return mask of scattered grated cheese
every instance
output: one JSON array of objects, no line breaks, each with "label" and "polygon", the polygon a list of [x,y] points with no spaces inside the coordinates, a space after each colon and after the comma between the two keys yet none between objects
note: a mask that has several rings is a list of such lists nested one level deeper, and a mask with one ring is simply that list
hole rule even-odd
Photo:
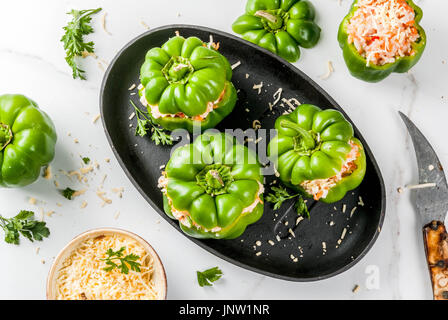
[{"label": "scattered grated cheese", "polygon": [[320,78],[323,80],[325,80],[329,78],[334,71],[334,67],[333,66],[332,61],[328,61],[327,64],[328,70],[326,74],[321,76]]},{"label": "scattered grated cheese", "polygon": [[358,205],[363,206],[365,205],[361,196],[359,196],[358,200],[359,198]]},{"label": "scattered grated cheese", "polygon": [[33,197],[30,197],[29,200],[29,204],[34,205],[36,205],[37,201],[37,199]]},{"label": "scattered grated cheese", "polygon": [[102,15],[101,20],[101,24],[102,28],[105,32],[106,33],[109,35],[113,35],[107,30],[106,25],[106,20],[107,12],[106,12]]},{"label": "scattered grated cheese", "polygon": [[304,221],[304,217],[300,216],[296,219],[296,225],[298,225],[303,219]]},{"label": "scattered grated cheese", "polygon": [[[78,248],[63,262],[62,268],[58,271],[56,283],[57,287],[57,300],[152,300],[157,299],[158,294],[156,291],[153,276],[154,267],[152,258],[138,242],[127,237],[114,235],[112,236],[105,236],[89,239],[80,244]],[[106,252],[109,248],[115,251],[122,247],[125,247],[124,256],[131,253],[141,257],[137,260],[141,265],[141,272],[137,272],[130,270],[128,274],[123,274],[119,269],[115,269],[109,272],[102,270],[107,265],[101,259],[106,258]]]},{"label": "scattered grated cheese", "polygon": [[52,210],[45,212],[45,215],[49,217],[50,217],[56,212]]},{"label": "scattered grated cheese", "polygon": [[261,90],[263,86],[263,82],[262,82],[258,84],[254,84],[253,87],[254,90],[258,90],[258,94],[261,94]]},{"label": "scattered grated cheese", "polygon": [[93,118],[92,122],[95,123],[100,119],[101,115],[102,114],[98,114]]},{"label": "scattered grated cheese", "polygon": [[352,217],[357,208],[356,206],[351,210],[350,215],[350,219]]},{"label": "scattered grated cheese", "polygon": [[236,62],[235,64],[231,65],[231,69],[233,70],[239,66],[241,65],[241,61]]},{"label": "scattered grated cheese", "polygon": [[103,207],[104,206],[107,204],[111,204],[112,202],[112,200],[105,197],[106,192],[102,190],[101,191],[101,187],[98,187],[96,194],[103,202],[101,206]]},{"label": "scattered grated cheese", "polygon": [[121,188],[114,188],[113,187],[112,192],[117,194],[119,198],[123,198],[122,197],[124,191],[124,187],[119,187]]},{"label": "scattered grated cheese", "polygon": [[254,120],[252,123],[252,125],[253,129],[257,130],[257,129],[261,128],[261,124],[259,120]]},{"label": "scattered grated cheese", "polygon": [[344,228],[341,235],[340,239],[343,240],[345,237],[347,230],[348,229]]},{"label": "scattered grated cheese", "polygon": [[288,231],[295,239],[295,234],[291,228],[289,228]]},{"label": "scattered grated cheese", "polygon": [[83,194],[88,190],[86,189],[81,189],[83,190],[79,190],[75,191],[72,195],[72,199],[73,198],[77,197]]},{"label": "scattered grated cheese", "polygon": [[147,30],[151,29],[150,28],[143,20],[140,20],[140,24]]},{"label": "scattered grated cheese", "polygon": [[[272,107],[274,106],[280,101],[283,89],[281,88],[279,88],[273,95],[274,101],[272,105]],[[272,111],[272,108],[271,109]]]},{"label": "scattered grated cheese", "polygon": [[47,165],[44,170],[44,174],[43,177],[48,180],[52,178],[51,167],[50,165]]}]

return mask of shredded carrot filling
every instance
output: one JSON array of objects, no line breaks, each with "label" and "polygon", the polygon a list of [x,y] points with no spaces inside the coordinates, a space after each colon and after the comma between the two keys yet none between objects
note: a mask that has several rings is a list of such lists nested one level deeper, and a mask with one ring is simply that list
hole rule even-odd
[{"label": "shredded carrot filling", "polygon": [[347,155],[346,161],[343,164],[341,169],[339,173],[331,177],[326,179],[322,179],[308,180],[304,181],[300,184],[308,194],[311,194],[316,201],[322,198],[326,198],[330,189],[336,186],[337,182],[348,176],[352,173],[357,169],[356,161],[360,155],[360,151],[359,146],[350,141],[350,144],[352,148],[350,152]]},{"label": "shredded carrot filling", "polygon": [[415,53],[411,45],[421,38],[415,25],[415,13],[412,7],[408,5],[405,0],[359,0],[356,5],[357,9],[347,25],[348,38],[348,42],[354,45],[358,51],[367,61],[367,67],[371,64],[382,65],[395,62],[396,58],[414,55]]}]

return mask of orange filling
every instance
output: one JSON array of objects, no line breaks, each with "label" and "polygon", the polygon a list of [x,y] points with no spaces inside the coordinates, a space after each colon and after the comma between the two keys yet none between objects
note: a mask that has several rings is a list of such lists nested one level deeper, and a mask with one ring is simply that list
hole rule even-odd
[{"label": "orange filling", "polygon": [[347,25],[348,38],[348,42],[354,45],[360,55],[367,59],[367,67],[371,63],[378,65],[382,65],[395,62],[397,58],[416,54],[411,45],[420,38],[417,28],[415,26],[415,13],[412,7],[408,5],[405,0],[359,0],[357,4],[357,9]]},{"label": "orange filling", "polygon": [[334,187],[339,181],[353,173],[357,168],[356,161],[360,155],[360,151],[359,146],[350,141],[350,144],[352,148],[346,159],[339,173],[329,178],[325,179],[321,179],[309,180],[303,181],[300,185],[307,193],[313,195],[314,200],[318,200],[327,196],[330,189]]}]

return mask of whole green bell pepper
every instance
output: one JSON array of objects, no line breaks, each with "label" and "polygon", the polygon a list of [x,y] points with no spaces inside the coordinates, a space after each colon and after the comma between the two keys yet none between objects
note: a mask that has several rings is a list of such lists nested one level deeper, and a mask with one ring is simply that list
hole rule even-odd
[{"label": "whole green bell pepper", "polygon": [[39,109],[35,102],[22,95],[14,94],[0,95],[0,186],[7,187],[21,187],[32,183],[38,178],[42,167],[51,162],[54,156],[57,137],[53,123],[46,113]]},{"label": "whole green bell pepper", "polygon": [[338,34],[338,41],[340,46],[343,51],[343,56],[346,64],[351,74],[357,78],[369,82],[378,82],[384,79],[394,72],[399,73],[404,73],[410,70],[420,59],[426,46],[426,35],[424,30],[419,24],[423,15],[422,9],[415,4],[412,0],[406,0],[407,4],[415,11],[415,25],[420,37],[412,46],[414,53],[413,55],[405,56],[396,58],[395,62],[382,65],[371,64],[367,65],[367,60],[358,51],[353,43],[349,43],[348,39],[347,26],[357,9],[356,5],[359,0],[355,0],[352,5],[349,12],[340,24]]},{"label": "whole green bell pepper", "polygon": [[321,28],[314,22],[315,14],[315,10],[311,2],[303,0],[248,0],[246,7],[246,13],[238,18],[233,24],[232,28],[234,32],[242,35],[242,38],[258,45],[276,54],[290,62],[296,62],[300,57],[300,51],[299,46],[306,48],[311,48],[316,45],[320,37]]},{"label": "whole green bell pepper", "polygon": [[[354,132],[352,126],[339,111],[331,109],[322,110],[316,106],[308,104],[303,104],[287,115],[282,115],[276,119],[275,128],[279,133],[270,142],[268,146],[268,156],[275,164],[282,182],[286,185],[300,192],[309,197],[313,197],[327,203],[336,202],[343,198],[346,192],[355,188],[362,182],[366,169],[366,159],[363,146],[359,140],[353,137]],[[303,186],[303,182],[321,179],[328,179],[339,175],[354,147],[358,147],[356,159],[351,163],[351,170],[341,175],[340,180],[336,179],[333,186],[329,189],[326,196],[311,194],[306,191]]]},{"label": "whole green bell pepper", "polygon": [[153,48],[148,51],[140,72],[140,78],[142,86],[139,92],[142,101],[146,106],[154,122],[169,130],[183,128],[192,132],[194,126],[199,126],[203,130],[214,127],[233,110],[237,99],[237,93],[231,81],[232,70],[228,60],[210,45],[209,47],[197,37],[190,37],[186,39],[179,36],[170,39],[160,47]]},{"label": "whole green bell pepper", "polygon": [[255,154],[247,148],[236,141],[232,136],[222,133],[206,133],[198,136],[193,143],[177,148],[167,164],[162,176],[159,181],[159,185],[162,189],[164,200],[164,209],[167,215],[173,219],[177,219],[182,230],[190,236],[197,238],[232,239],[241,235],[248,225],[258,221],[263,213],[263,178],[260,165]]}]

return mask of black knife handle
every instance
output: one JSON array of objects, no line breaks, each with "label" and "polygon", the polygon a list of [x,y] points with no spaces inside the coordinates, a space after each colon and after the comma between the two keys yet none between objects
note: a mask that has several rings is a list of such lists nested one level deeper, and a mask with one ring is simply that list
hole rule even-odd
[{"label": "black knife handle", "polygon": [[434,221],[424,226],[423,233],[426,256],[430,273],[433,290],[434,300],[448,300],[448,234],[445,226],[443,222],[438,221]]}]

